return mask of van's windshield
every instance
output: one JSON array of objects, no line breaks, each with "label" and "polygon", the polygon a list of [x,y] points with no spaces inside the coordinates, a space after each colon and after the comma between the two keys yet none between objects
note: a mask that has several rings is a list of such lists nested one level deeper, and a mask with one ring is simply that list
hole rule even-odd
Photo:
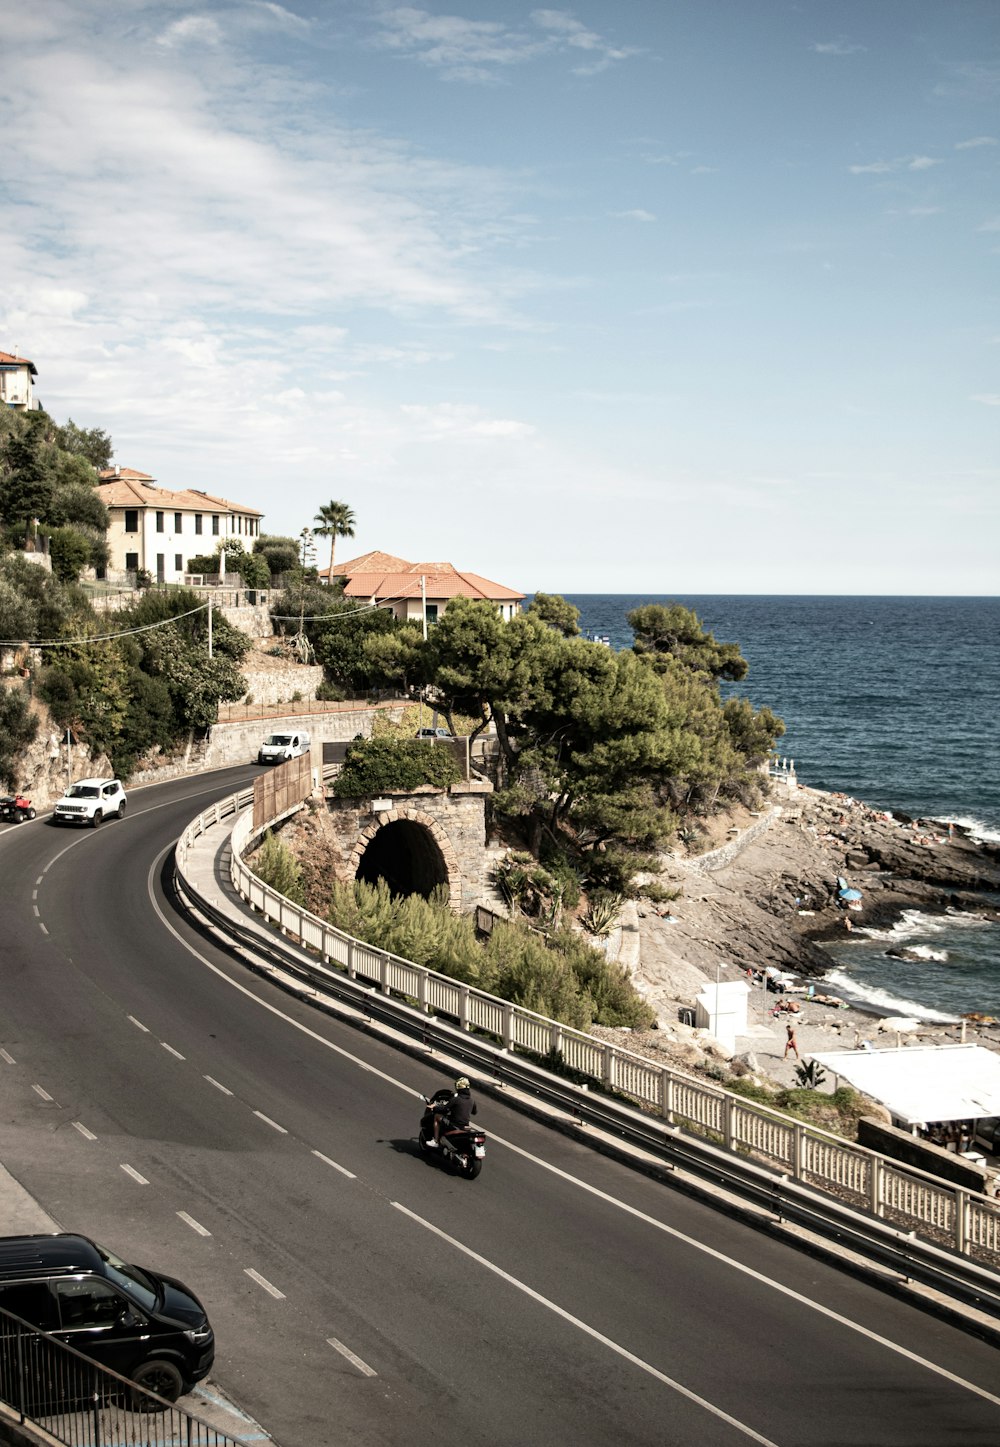
[{"label": "van's windshield", "polygon": [[156,1309],[160,1294],[156,1286],[149,1276],[139,1268],[124,1261],[95,1242],[98,1251],[106,1266],[109,1279],[125,1291],[128,1296],[149,1312]]}]

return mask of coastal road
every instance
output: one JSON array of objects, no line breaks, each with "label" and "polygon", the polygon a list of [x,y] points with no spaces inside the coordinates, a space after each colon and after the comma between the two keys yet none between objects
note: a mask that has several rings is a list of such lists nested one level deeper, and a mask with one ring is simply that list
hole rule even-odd
[{"label": "coastal road", "polygon": [[171,843],[199,808],[242,785],[253,771],[236,770],[133,792],[125,820],[79,834],[36,823],[0,828],[3,940],[0,958],[0,1159],[63,1227],[93,1235],[128,1257],[181,1277],[203,1298],[218,1333],[217,1381],[285,1447],[516,1444],[733,1447],[750,1441],[788,1447],[939,1447],[951,1441],[970,1447],[1000,1441],[1000,1359],[991,1347],[530,1122],[489,1097],[479,1101],[491,1146],[479,1181],[456,1180],[416,1155],[417,1093],[438,1087],[443,1076],[285,995],[229,958],[174,911],[164,882]]}]

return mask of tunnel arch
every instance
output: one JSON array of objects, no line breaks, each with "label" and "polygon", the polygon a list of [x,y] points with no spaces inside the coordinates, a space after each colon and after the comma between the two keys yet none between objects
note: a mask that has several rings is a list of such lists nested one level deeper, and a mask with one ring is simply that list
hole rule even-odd
[{"label": "tunnel arch", "polygon": [[401,895],[418,894],[427,899],[437,886],[445,886],[452,908],[461,898],[461,882],[455,853],[443,830],[433,819],[416,809],[404,808],[383,813],[362,831],[350,863],[350,870],[354,877],[372,883],[382,877],[392,892]]}]

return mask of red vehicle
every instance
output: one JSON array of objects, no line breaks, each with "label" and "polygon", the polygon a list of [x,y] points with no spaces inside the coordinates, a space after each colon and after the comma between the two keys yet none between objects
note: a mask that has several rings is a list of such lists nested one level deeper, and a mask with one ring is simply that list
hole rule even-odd
[{"label": "red vehicle", "polygon": [[31,800],[22,794],[0,796],[0,819],[6,820],[10,822],[19,823],[26,819],[30,820],[36,818],[36,811],[32,805]]}]

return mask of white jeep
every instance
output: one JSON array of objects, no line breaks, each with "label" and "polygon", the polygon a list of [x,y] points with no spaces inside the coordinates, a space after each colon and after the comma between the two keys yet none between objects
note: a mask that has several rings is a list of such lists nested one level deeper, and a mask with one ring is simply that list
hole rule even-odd
[{"label": "white jeep", "polygon": [[85,824],[96,828],[108,817],[122,818],[126,810],[126,795],[120,780],[93,778],[80,780],[71,784],[66,793],[55,805],[52,816],[52,823]]}]

